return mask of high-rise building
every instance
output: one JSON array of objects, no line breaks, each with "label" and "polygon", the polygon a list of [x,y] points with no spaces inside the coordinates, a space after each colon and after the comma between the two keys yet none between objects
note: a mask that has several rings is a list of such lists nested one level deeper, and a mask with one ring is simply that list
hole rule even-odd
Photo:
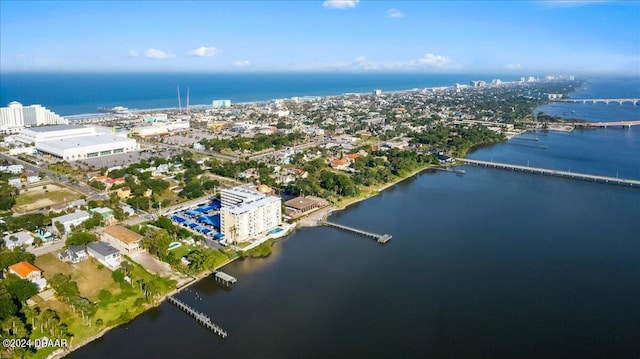
[{"label": "high-rise building", "polygon": [[45,125],[68,124],[68,120],[37,104],[26,106],[14,101],[8,104],[8,106],[0,108],[0,133],[6,134],[11,133],[18,133],[21,128]]},{"label": "high-rise building", "polygon": [[231,101],[229,100],[213,100],[212,103],[212,107],[215,108],[226,108],[231,107]]},{"label": "high-rise building", "polygon": [[229,243],[245,242],[262,234],[265,234],[280,224],[281,220],[282,210],[281,198],[276,197],[241,187],[234,187],[236,188],[226,189],[221,191],[220,230]]}]

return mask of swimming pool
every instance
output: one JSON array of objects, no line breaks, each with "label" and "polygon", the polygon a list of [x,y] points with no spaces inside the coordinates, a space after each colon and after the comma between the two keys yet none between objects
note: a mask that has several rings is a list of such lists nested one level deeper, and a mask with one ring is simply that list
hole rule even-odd
[{"label": "swimming pool", "polygon": [[173,242],[168,246],[168,250],[170,250],[180,247],[182,244],[178,242]]},{"label": "swimming pool", "polygon": [[278,227],[276,227],[276,228],[268,232],[268,234],[273,234],[278,233],[283,231],[285,229]]}]

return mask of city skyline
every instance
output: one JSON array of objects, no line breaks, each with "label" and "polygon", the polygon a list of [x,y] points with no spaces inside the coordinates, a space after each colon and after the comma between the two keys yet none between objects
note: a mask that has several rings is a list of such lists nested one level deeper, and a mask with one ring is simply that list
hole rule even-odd
[{"label": "city skyline", "polygon": [[610,73],[637,75],[640,69],[640,2],[576,1],[490,2],[395,2],[348,0],[273,2],[30,2],[0,1],[0,72],[384,72],[532,74],[537,73]]}]

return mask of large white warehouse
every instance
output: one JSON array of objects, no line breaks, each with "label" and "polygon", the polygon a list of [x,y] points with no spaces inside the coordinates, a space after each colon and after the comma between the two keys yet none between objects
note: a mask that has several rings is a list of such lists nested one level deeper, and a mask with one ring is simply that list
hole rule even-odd
[{"label": "large white warehouse", "polygon": [[45,154],[68,161],[72,161],[120,153],[135,151],[139,149],[136,139],[126,137],[126,134],[118,134],[98,131],[96,128],[79,125],[56,125],[23,129],[16,139],[21,142],[29,144],[33,143],[39,152]]}]

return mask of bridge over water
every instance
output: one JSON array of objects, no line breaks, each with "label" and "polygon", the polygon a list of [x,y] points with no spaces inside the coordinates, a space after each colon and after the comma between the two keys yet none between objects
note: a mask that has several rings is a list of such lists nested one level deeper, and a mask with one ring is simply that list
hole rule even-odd
[{"label": "bridge over water", "polygon": [[640,120],[635,120],[631,121],[624,121],[602,122],[582,122],[569,124],[574,126],[591,127],[600,127],[604,128],[611,127],[622,127],[631,128],[632,126],[636,126],[640,125]]},{"label": "bridge over water", "polygon": [[617,103],[621,105],[626,102],[632,103],[635,106],[640,104],[640,98],[587,98],[585,99],[551,99],[551,101],[556,102],[582,103],[583,104],[592,103],[590,104],[603,103],[607,104],[612,103]]},{"label": "bridge over water", "polygon": [[529,173],[574,179],[598,183],[626,186],[640,189],[640,180],[626,179],[615,177],[611,177],[564,171],[560,171],[549,169],[508,164],[462,158],[458,158],[457,161],[472,165],[489,167]]}]

